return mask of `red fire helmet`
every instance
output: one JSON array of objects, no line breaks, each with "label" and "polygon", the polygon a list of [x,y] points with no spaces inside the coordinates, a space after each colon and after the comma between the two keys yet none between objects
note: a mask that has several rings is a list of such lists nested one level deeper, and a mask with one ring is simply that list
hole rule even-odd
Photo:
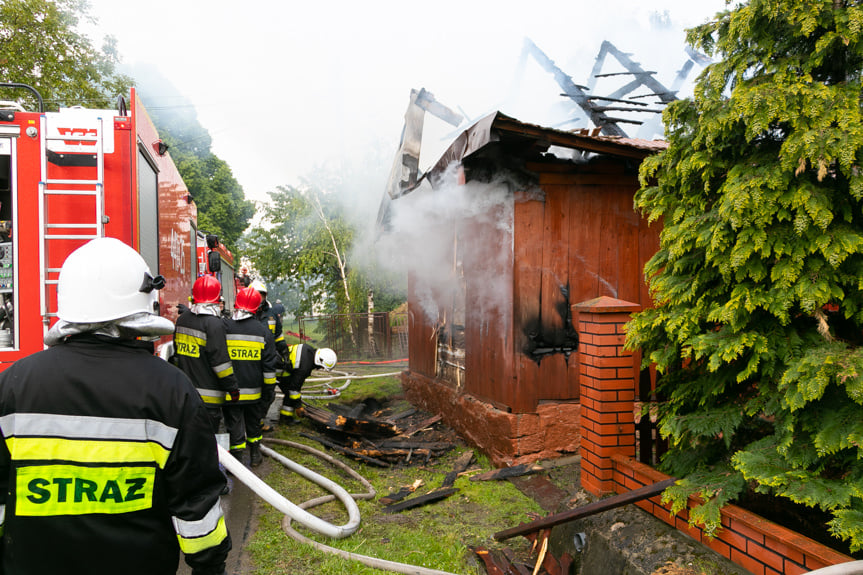
[{"label": "red fire helmet", "polygon": [[192,292],[194,303],[201,304],[214,303],[218,303],[220,298],[221,286],[218,280],[212,275],[207,274],[197,279],[193,286]]},{"label": "red fire helmet", "polygon": [[235,302],[235,308],[252,313],[256,312],[262,301],[261,294],[252,287],[247,287],[240,290],[237,294]]}]

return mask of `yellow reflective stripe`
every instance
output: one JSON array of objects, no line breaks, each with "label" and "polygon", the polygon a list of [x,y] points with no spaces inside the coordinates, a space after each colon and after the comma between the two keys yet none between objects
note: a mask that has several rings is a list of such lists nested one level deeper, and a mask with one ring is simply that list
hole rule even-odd
[{"label": "yellow reflective stripe", "polygon": [[299,356],[299,351],[303,344],[297,344],[289,347],[289,353],[289,358],[288,356],[289,363],[292,368],[296,368],[298,364],[297,359]]},{"label": "yellow reflective stripe", "polygon": [[233,366],[229,361],[222,364],[212,366],[213,371],[219,379],[222,379],[233,375]]},{"label": "yellow reflective stripe", "polygon": [[138,511],[152,507],[153,488],[156,470],[152,467],[86,467],[69,465],[19,466],[16,476],[16,504],[15,514],[19,516],[46,516],[91,514],[95,513],[116,514]]},{"label": "yellow reflective stripe", "polygon": [[283,335],[279,335],[279,336],[275,338],[275,340],[276,342],[285,341],[285,339]]},{"label": "yellow reflective stripe", "polygon": [[218,390],[213,390],[201,388],[197,388],[197,390],[202,399],[205,404],[215,404],[222,405],[226,400],[226,393],[222,391]]},{"label": "yellow reflective stripe", "polygon": [[184,356],[198,358],[200,357],[200,348],[206,345],[206,338],[199,337],[188,333],[184,333],[182,329],[178,328],[174,341],[175,353]]},{"label": "yellow reflective stripe", "polygon": [[149,441],[140,442],[134,441],[108,441],[36,437],[8,437],[6,443],[12,458],[17,461],[32,460],[59,460],[86,463],[129,463],[154,462],[163,469],[171,451],[155,442]]},{"label": "yellow reflective stripe", "polygon": [[203,518],[197,521],[184,521],[176,517],[171,518],[174,523],[174,529],[177,533],[177,539],[180,543],[180,550],[188,555],[218,546],[228,535],[228,529],[225,523],[225,517],[222,511],[221,503],[217,500],[215,505],[211,508]]},{"label": "yellow reflective stripe", "polygon": [[[241,389],[240,392],[239,401],[250,401],[259,400],[261,396],[261,391],[258,389],[254,391],[250,390],[245,390]],[[226,393],[225,401],[228,401],[229,395]]]},{"label": "yellow reflective stripe", "polygon": [[264,346],[263,342],[255,341],[244,341],[228,339],[228,349],[231,360],[236,361],[259,361],[261,358],[261,353]]},{"label": "yellow reflective stripe", "polygon": [[88,416],[75,416],[43,413],[13,413],[0,417],[0,427],[5,437],[18,436],[61,437],[66,439],[123,441],[136,442],[153,441],[168,449],[172,447],[178,430],[160,421],[149,419],[115,418]]},{"label": "yellow reflective stripe", "polygon": [[246,447],[246,443],[244,440],[242,443],[229,445],[229,450],[233,451],[234,450],[238,450],[245,449]]},{"label": "yellow reflective stripe", "polygon": [[265,376],[263,382],[264,380],[264,384],[269,385],[273,385],[277,383],[276,377],[275,376],[269,377],[270,376]]}]

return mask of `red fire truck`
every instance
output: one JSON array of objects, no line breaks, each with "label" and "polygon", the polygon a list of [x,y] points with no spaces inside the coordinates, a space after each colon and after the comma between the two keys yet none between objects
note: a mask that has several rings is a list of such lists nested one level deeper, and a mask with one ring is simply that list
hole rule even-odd
[{"label": "red fire truck", "polygon": [[[70,252],[92,238],[106,236],[118,238],[133,247],[145,258],[153,273],[165,276],[166,286],[160,293],[161,315],[176,320],[178,303],[186,303],[198,271],[196,264],[198,256],[197,209],[190,194],[133,87],[128,103],[119,98],[117,111],[65,107],[57,112],[33,112],[7,105],[0,109],[0,371],[16,360],[43,348],[44,334],[56,318],[56,285],[61,265]],[[7,87],[30,89],[42,101],[33,88],[19,84],[0,84]]]}]

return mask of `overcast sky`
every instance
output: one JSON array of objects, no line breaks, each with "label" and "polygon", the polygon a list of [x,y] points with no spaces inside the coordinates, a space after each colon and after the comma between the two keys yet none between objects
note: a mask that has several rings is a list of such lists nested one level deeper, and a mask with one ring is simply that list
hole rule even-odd
[{"label": "overcast sky", "polygon": [[[530,59],[519,72],[518,61],[527,36],[577,83],[586,83],[602,40],[610,40],[668,85],[686,60],[683,29],[702,23],[724,8],[725,0],[537,0],[530,2],[507,0],[438,0],[430,3],[405,0],[319,0],[312,2],[281,0],[150,0],[130,8],[116,0],[89,0],[101,32],[116,36],[125,64],[151,64],[194,104],[199,120],[213,137],[213,151],[229,164],[249,199],[263,200],[277,185],[295,185],[316,166],[345,157],[361,157],[362,150],[376,146],[395,154],[411,89],[426,88],[442,103],[474,120],[497,109],[522,121],[551,125],[547,110],[561,105],[560,90],[553,78]],[[424,142],[420,168],[429,167],[455,134],[445,125],[430,145]],[[673,27],[663,32],[651,27],[651,13],[667,11]],[[171,101],[144,101],[145,106],[171,106]],[[433,121],[427,120],[427,128],[434,133]]]}]

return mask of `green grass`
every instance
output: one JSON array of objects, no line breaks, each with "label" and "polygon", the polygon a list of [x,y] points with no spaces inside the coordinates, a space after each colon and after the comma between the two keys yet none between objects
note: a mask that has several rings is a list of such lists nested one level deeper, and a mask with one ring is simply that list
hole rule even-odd
[{"label": "green grass", "polygon": [[[507,540],[505,544],[494,541],[493,533],[528,520],[527,512],[542,512],[538,505],[508,482],[471,482],[467,476],[458,477],[454,485],[460,491],[447,499],[396,514],[384,514],[378,499],[420,479],[424,484],[414,492],[419,495],[439,486],[458,458],[468,447],[461,445],[440,458],[421,465],[406,465],[381,468],[360,463],[331,451],[325,453],[346,463],[372,484],[378,494],[373,501],[358,501],[362,523],[356,533],[342,540],[333,540],[310,531],[294,522],[294,528],[307,537],[333,547],[355,553],[465,575],[483,575],[485,571],[468,547],[475,546],[494,548],[508,547],[525,552],[529,545],[526,540]],[[284,533],[281,526],[282,514],[266,504],[248,548],[255,567],[254,575],[273,575],[286,573],[305,575],[380,574],[379,570],[323,552],[293,540]],[[295,504],[326,494],[323,489],[284,468],[276,462],[271,462],[265,481]],[[269,446],[294,461],[338,483],[352,494],[366,491],[360,482],[315,456],[294,448],[271,444]],[[350,386],[338,401],[348,403],[370,397],[385,399],[398,396],[402,393],[397,377],[363,380],[363,385]],[[313,514],[337,525],[346,523],[348,518],[342,504],[334,501],[310,510]],[[289,428],[279,427],[274,437],[308,445],[323,451],[320,445],[298,434],[311,431],[307,424]],[[475,450],[474,471],[493,469],[487,459]]]}]

